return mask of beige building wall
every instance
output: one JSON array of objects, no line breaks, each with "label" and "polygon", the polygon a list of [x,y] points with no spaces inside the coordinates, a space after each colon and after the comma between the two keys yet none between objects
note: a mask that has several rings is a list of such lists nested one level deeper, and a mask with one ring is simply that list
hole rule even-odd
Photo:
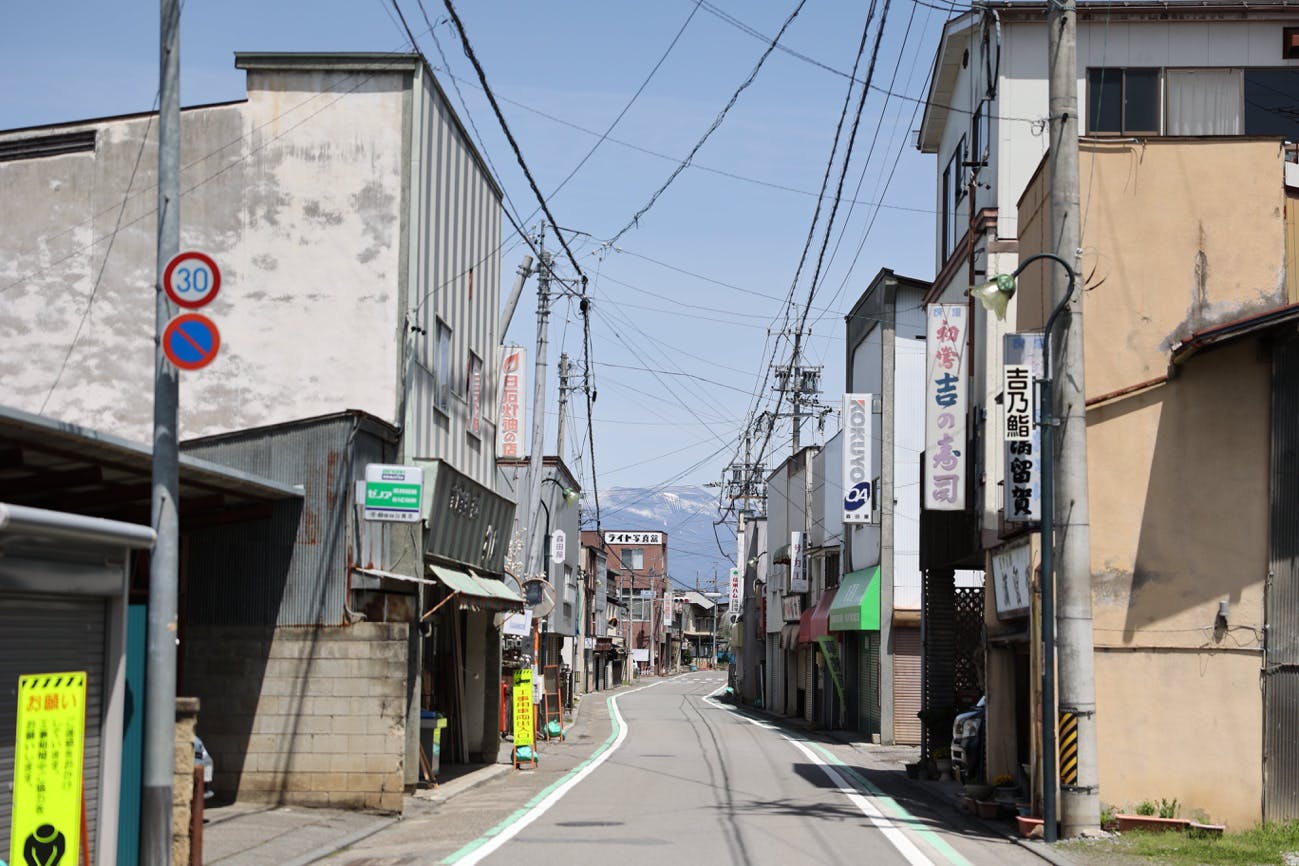
[{"label": "beige building wall", "polygon": [[[1199,815],[1240,828],[1259,820],[1262,776],[1261,648],[1268,537],[1270,362],[1253,339],[1243,339],[1170,367],[1173,348],[1196,332],[1286,304],[1284,165],[1278,141],[1230,139],[1208,141],[1082,142],[1080,155],[1089,480],[1101,802],[1126,808],[1146,799],[1179,799],[1184,817]],[[1021,201],[1021,256],[1043,249],[1045,183],[1040,171]],[[1049,265],[1031,269],[1020,285],[1019,330],[1039,328],[1047,312],[1041,293]],[[1228,628],[1215,628],[1215,617],[1222,601],[1228,604]]]}]

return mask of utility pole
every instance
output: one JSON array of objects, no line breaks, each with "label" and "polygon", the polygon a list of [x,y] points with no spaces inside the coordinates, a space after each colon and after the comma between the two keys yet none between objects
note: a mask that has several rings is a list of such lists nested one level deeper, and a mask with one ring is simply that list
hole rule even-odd
[{"label": "utility pole", "polygon": [[569,365],[569,360],[566,353],[561,353],[558,364],[559,384],[558,415],[557,444],[556,453],[562,463],[564,453],[564,444],[565,426],[569,387],[568,381]]},{"label": "utility pole", "polygon": [[545,570],[538,561],[540,542],[537,523],[537,514],[543,471],[542,465],[544,444],[544,416],[549,308],[552,257],[544,249],[545,226],[542,222],[539,243],[537,329],[537,340],[534,370],[533,424],[529,461],[526,510],[527,520],[527,542],[525,550],[524,573],[545,576]]},{"label": "utility pole", "polygon": [[160,0],[160,58],[156,275],[156,328],[151,513],[151,524],[158,538],[150,559],[144,747],[141,796],[140,855],[145,866],[171,865],[178,607],[178,371],[164,356],[162,335],[172,313],[163,282],[166,265],[179,252],[180,156],[179,47],[180,13],[179,0]]},{"label": "utility pole", "polygon": [[[1074,292],[1059,340],[1054,342],[1056,379],[1054,414],[1061,426],[1054,440],[1058,450],[1054,501],[1043,505],[1055,508],[1055,539],[1043,539],[1043,543],[1058,545],[1057,615],[1056,622],[1059,659],[1059,718],[1076,720],[1076,740],[1062,744],[1061,755],[1076,759],[1076,777],[1070,764],[1061,775],[1060,824],[1064,836],[1071,837],[1099,829],[1099,787],[1096,733],[1088,490],[1085,417],[1083,293]],[[1051,251],[1069,263],[1075,274],[1080,272],[1076,26],[1076,0],[1059,0],[1048,5],[1049,103],[1049,162]],[[1053,304],[1061,302],[1069,288],[1068,275],[1052,267],[1051,296]],[[1053,842],[1053,816],[1047,814],[1044,829]],[[1055,754],[1047,754],[1044,761],[1057,761]]]}]

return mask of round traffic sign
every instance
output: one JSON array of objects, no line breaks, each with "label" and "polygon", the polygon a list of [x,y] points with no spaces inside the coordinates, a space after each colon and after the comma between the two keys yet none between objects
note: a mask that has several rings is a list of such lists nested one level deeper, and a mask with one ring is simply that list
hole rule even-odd
[{"label": "round traffic sign", "polygon": [[164,289],[173,302],[182,307],[192,309],[200,308],[215,299],[221,286],[221,273],[214,260],[202,252],[186,251],[173,257],[164,270],[163,281]]},{"label": "round traffic sign", "polygon": [[220,346],[220,336],[215,324],[202,314],[190,313],[178,316],[169,322],[163,333],[163,348],[166,356],[176,367],[187,370],[195,370],[206,366],[214,360]]}]

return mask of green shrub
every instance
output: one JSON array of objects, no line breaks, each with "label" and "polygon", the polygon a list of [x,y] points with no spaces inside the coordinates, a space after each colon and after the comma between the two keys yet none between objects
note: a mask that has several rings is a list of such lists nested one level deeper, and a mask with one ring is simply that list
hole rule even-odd
[{"label": "green shrub", "polygon": [[1143,816],[1155,816],[1157,809],[1156,805],[1151,800],[1144,800],[1135,807],[1135,814]]}]

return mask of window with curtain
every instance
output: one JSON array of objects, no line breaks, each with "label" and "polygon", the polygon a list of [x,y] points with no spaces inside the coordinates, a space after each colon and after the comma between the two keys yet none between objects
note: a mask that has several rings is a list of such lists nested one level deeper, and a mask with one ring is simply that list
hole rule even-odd
[{"label": "window with curtain", "polygon": [[1243,130],[1243,90],[1242,71],[1238,69],[1171,69],[1166,71],[1167,111],[1165,132],[1172,136],[1239,135]]}]

